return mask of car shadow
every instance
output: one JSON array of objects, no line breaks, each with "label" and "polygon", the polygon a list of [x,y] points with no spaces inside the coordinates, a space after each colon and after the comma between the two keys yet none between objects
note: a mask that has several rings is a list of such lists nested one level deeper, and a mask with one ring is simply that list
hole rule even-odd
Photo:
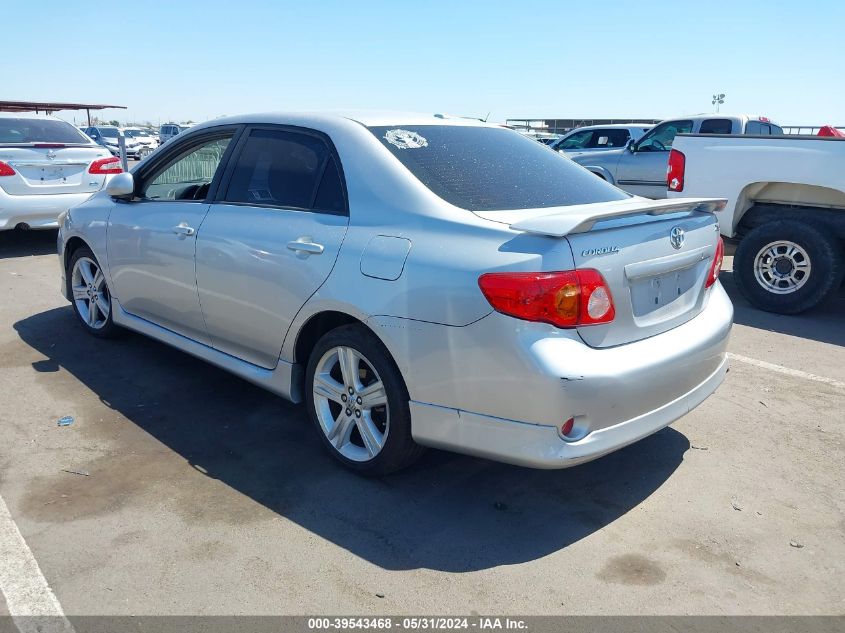
[{"label": "car shadow", "polygon": [[751,327],[836,345],[845,346],[845,328],[842,323],[845,318],[845,287],[841,288],[836,296],[822,305],[798,315],[783,315],[766,312],[753,307],[742,295],[738,289],[731,271],[722,271],[719,278],[734,305],[734,322]]},{"label": "car shadow", "polygon": [[57,250],[57,230],[21,230],[16,229],[7,231],[0,231],[0,259],[40,255],[55,254]]},{"label": "car shadow", "polygon": [[[431,450],[412,468],[380,479],[367,479],[346,471],[325,453],[316,434],[310,427],[303,409],[177,350],[135,334],[108,341],[95,340],[80,330],[69,307],[53,309],[21,320],[14,326],[22,340],[45,357],[32,365],[37,372],[68,371],[102,401],[203,472],[281,516],[387,570],[424,568],[453,572],[465,572],[531,561],[558,551],[603,528],[641,503],[666,481],[682,461],[690,442],[671,427],[602,459],[570,469],[554,471],[532,470]],[[214,512],[231,511],[223,503]],[[190,503],[209,503],[204,496]]]}]

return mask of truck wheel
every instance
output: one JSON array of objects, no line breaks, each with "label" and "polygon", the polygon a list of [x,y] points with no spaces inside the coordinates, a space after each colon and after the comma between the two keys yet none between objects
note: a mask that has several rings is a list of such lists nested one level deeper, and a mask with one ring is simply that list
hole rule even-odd
[{"label": "truck wheel", "polygon": [[778,220],[759,226],[748,233],[740,242],[734,258],[734,278],[740,291],[747,300],[759,309],[782,314],[796,314],[814,307],[833,295],[841,284],[845,270],[841,245],[835,237],[821,227],[792,220]]}]

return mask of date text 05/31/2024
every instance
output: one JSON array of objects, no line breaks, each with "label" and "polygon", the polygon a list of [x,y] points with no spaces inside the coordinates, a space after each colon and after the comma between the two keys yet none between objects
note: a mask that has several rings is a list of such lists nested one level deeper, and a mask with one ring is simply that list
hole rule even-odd
[{"label": "date text 05/31/2024", "polygon": [[326,630],[389,630],[393,629],[402,630],[527,630],[527,625],[525,621],[517,618],[505,618],[485,616],[470,617],[405,617],[401,618],[383,617],[341,617],[335,618],[317,617],[308,619],[308,629],[317,631]]}]

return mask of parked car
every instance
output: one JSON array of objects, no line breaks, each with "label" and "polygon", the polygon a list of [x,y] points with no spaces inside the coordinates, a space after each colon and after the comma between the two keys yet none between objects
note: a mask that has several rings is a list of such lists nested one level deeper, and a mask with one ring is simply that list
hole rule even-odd
[{"label": "parked car", "polygon": [[789,135],[773,138],[768,136],[678,135],[670,155],[667,177],[670,198],[686,196],[716,196],[727,199],[727,206],[718,213],[720,230],[724,236],[740,240],[733,261],[733,277],[743,295],[759,309],[785,314],[793,314],[807,310],[836,295],[845,273],[845,138]]},{"label": "parked car", "polygon": [[652,127],[647,124],[610,124],[604,125],[586,126],[572,130],[550,145],[557,151],[572,155],[589,151],[602,151],[617,148],[624,148],[630,140],[638,140]]},{"label": "parked car", "polygon": [[734,116],[721,114],[706,114],[662,121],[638,140],[629,142],[626,148],[572,156],[573,160],[607,181],[633,194],[657,199],[667,197],[666,174],[669,152],[676,135],[686,133],[715,134],[783,134],[782,129],[765,117]]},{"label": "parked car", "polygon": [[410,464],[426,445],[534,467],[561,468],[594,459],[657,431],[702,402],[723,380],[733,307],[717,279],[723,251],[712,211],[723,202],[708,200],[650,201],[632,197],[517,132],[475,121],[418,115],[261,115],[224,118],[199,125],[163,146],[134,169],[111,180],[107,191],[70,210],[62,224],[58,241],[64,291],[85,331],[102,338],[126,327],[177,347],[305,406],[326,449],[344,465],[366,474],[383,474]]},{"label": "parked car", "polygon": [[[120,156],[119,141],[119,128],[112,126],[93,126],[85,129],[85,134],[97,143],[110,151],[113,156]],[[136,160],[141,160],[144,146],[136,139],[126,135],[124,139],[125,143],[127,157]]]},{"label": "parked car", "polygon": [[188,126],[179,125],[170,123],[160,126],[159,133],[159,143],[162,145],[179,134],[189,129]]},{"label": "parked car", "polygon": [[127,127],[122,129],[126,137],[134,139],[142,146],[141,151],[141,155],[144,156],[156,149],[159,145],[159,138],[146,129],[138,127]]},{"label": "parked car", "polygon": [[120,172],[119,160],[67,122],[51,116],[14,113],[0,113],[0,230],[19,228],[56,228],[59,214],[88,198],[91,194],[101,190],[111,174]]}]

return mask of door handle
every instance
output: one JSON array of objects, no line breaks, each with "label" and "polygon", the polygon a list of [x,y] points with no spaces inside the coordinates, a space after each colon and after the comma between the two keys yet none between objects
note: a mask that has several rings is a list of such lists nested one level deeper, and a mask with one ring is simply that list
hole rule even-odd
[{"label": "door handle", "polygon": [[183,222],[178,225],[172,227],[172,231],[178,235],[183,236],[192,236],[196,233],[196,229],[187,225],[187,223]]},{"label": "door handle", "polygon": [[313,242],[311,237],[303,236],[294,241],[288,242],[287,248],[297,253],[297,256],[303,258],[313,254],[318,255],[324,253],[324,246]]}]

